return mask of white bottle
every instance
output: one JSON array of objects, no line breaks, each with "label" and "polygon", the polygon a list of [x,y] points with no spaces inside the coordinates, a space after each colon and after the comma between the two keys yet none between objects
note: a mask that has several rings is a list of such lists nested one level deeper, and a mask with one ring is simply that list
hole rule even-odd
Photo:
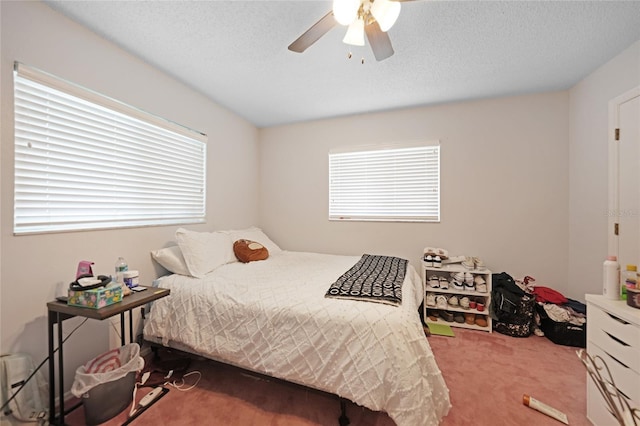
[{"label": "white bottle", "polygon": [[620,296],[620,268],[616,256],[608,256],[603,265],[603,295],[608,299],[615,300],[619,300]]},{"label": "white bottle", "polygon": [[124,283],[124,278],[123,276],[124,272],[128,271],[128,265],[126,261],[123,257],[119,257],[115,265],[115,279],[118,284],[123,285]]}]

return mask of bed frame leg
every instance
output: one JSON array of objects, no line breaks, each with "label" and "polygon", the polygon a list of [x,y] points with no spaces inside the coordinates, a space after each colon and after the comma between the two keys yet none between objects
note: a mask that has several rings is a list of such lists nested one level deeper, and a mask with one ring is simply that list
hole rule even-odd
[{"label": "bed frame leg", "polygon": [[339,425],[342,426],[348,426],[350,423],[350,421],[346,414],[346,401],[344,398],[340,398],[340,404],[341,414],[338,420],[339,420]]}]

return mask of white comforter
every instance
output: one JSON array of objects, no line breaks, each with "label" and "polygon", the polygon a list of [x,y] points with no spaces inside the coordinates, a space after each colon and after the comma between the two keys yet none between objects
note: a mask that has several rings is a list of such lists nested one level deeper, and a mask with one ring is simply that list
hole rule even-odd
[{"label": "white comforter", "polygon": [[145,337],[169,345],[184,347],[193,352],[248,369],[335,394],[376,411],[385,411],[400,426],[437,425],[450,409],[449,392],[421,327],[418,311],[422,289],[421,280],[413,267],[409,265],[403,286],[403,301],[400,307],[361,301],[330,299],[323,297],[331,283],[358,261],[359,257],[283,251],[273,254],[265,261],[226,264],[200,279],[176,275],[162,277],[159,286],[171,289],[171,295],[155,302],[144,328]]}]

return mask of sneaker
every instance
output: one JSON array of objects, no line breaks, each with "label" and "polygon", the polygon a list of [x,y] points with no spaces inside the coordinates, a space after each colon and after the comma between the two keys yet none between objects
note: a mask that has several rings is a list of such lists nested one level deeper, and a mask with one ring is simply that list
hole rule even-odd
[{"label": "sneaker", "polygon": [[476,291],[478,292],[485,293],[487,292],[487,288],[486,283],[483,277],[478,275],[474,277],[474,282],[476,287]]},{"label": "sneaker", "polygon": [[451,275],[452,278],[459,282],[464,282],[464,273],[462,272],[455,272],[451,273]]},{"label": "sneaker", "polygon": [[432,293],[428,292],[426,296],[426,300],[427,306],[436,306],[436,297],[435,293]]},{"label": "sneaker", "polygon": [[448,303],[449,305],[454,307],[458,307],[459,302],[458,301],[458,297],[454,295],[450,297],[449,296]]},{"label": "sneaker", "polygon": [[438,309],[441,309],[446,310],[447,308],[447,298],[443,295],[437,295],[436,298],[436,305]]},{"label": "sneaker", "polygon": [[476,301],[476,307],[477,311],[481,312],[484,311],[485,307],[485,301],[483,297],[479,297]]},{"label": "sneaker", "polygon": [[465,297],[460,298],[459,303],[460,307],[461,307],[464,309],[469,309],[470,305],[470,300],[467,296],[463,296]]},{"label": "sneaker", "polygon": [[477,257],[473,257],[472,259],[474,263],[474,266],[476,270],[481,270],[481,271],[486,269],[484,262],[479,258]]},{"label": "sneaker", "polygon": [[462,262],[462,266],[470,270],[474,269],[475,264],[474,263],[473,258],[467,256]]},{"label": "sneaker", "polygon": [[454,321],[458,323],[464,323],[465,321],[464,315],[462,313],[458,312],[454,314]]},{"label": "sneaker", "polygon": [[471,283],[467,283],[465,280],[464,286],[464,290],[467,291],[471,292],[475,291],[475,285],[472,280]]},{"label": "sneaker", "polygon": [[439,277],[439,287],[442,289],[448,289],[449,285],[448,281],[444,276],[440,276],[442,277]]},{"label": "sneaker", "polygon": [[428,280],[428,287],[431,288],[439,288],[439,282],[440,282],[437,275],[431,275]]},{"label": "sneaker", "polygon": [[453,289],[456,290],[463,291],[464,289],[464,285],[460,282],[454,279],[451,279],[450,283]]},{"label": "sneaker", "polygon": [[473,274],[469,272],[465,272],[464,275],[464,280],[465,284],[471,284],[474,282],[474,278]]},{"label": "sneaker", "polygon": [[426,255],[424,258],[425,266],[429,267],[433,267],[433,257],[430,255]]},{"label": "sneaker", "polygon": [[440,256],[435,256],[435,258],[433,260],[433,267],[437,268],[441,268],[442,266],[442,261]]}]

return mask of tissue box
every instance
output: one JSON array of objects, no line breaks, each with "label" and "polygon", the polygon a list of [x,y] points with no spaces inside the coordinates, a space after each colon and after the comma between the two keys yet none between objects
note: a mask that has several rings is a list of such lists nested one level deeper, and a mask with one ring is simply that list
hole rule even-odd
[{"label": "tissue box", "polygon": [[68,290],[68,305],[98,309],[122,301],[123,295],[123,289],[119,286],[114,286],[110,287],[100,287],[95,289],[85,290]]}]

